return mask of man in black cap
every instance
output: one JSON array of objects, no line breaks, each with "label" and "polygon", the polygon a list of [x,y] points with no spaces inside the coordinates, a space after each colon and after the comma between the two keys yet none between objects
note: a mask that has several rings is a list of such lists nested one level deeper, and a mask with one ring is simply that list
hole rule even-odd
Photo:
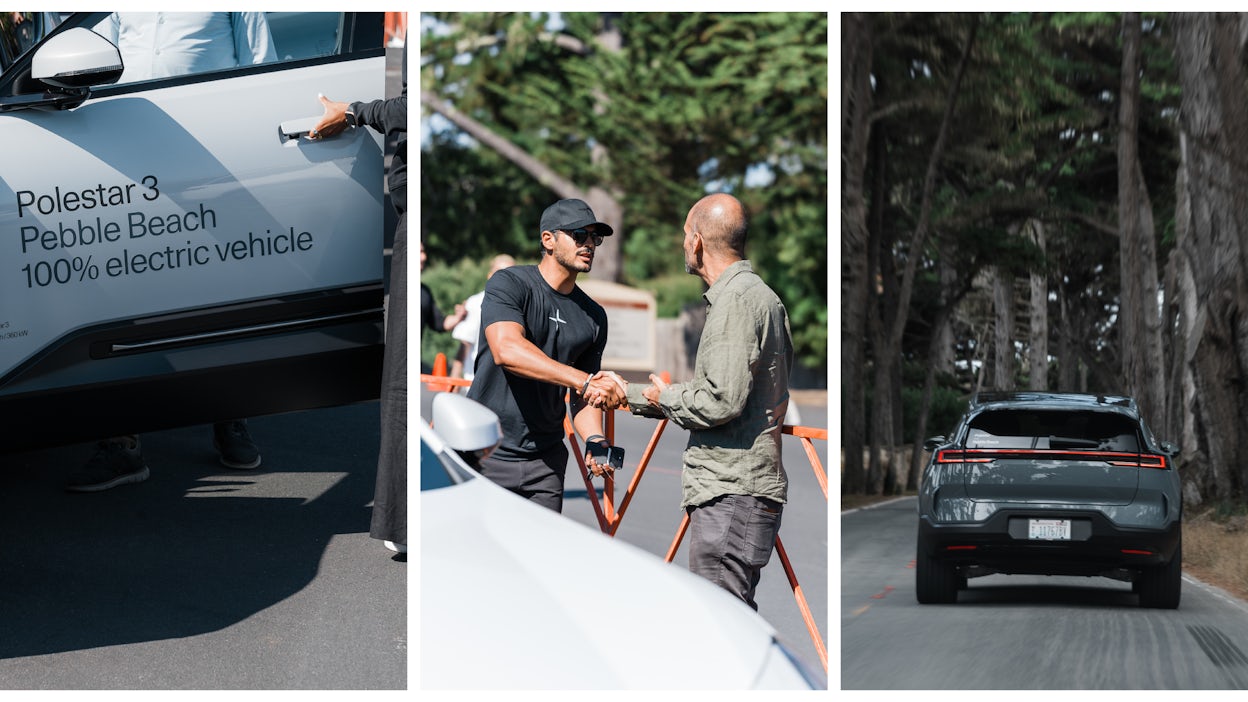
[{"label": "man in black cap", "polygon": [[[563,199],[546,208],[540,220],[541,261],[535,266],[515,266],[498,271],[487,282],[481,309],[482,344],[468,396],[498,413],[504,437],[493,453],[479,463],[480,473],[519,495],[555,511],[561,511],[568,450],[564,443],[565,391],[572,390],[571,412],[573,426],[586,443],[607,444],[602,434],[603,409],[612,409],[623,402],[623,393],[612,379],[599,374],[608,331],[605,310],[575,285],[577,274],[591,270],[596,249],[614,230],[596,219],[588,205],[579,199]],[[610,468],[588,456],[587,463],[595,476]]]}]

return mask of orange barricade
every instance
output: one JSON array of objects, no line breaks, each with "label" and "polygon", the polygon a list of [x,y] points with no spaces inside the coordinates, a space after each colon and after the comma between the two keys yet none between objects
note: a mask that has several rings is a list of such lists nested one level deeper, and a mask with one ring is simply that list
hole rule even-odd
[{"label": "orange barricade", "polygon": [[[614,537],[668,423],[667,419],[660,420],[627,487],[617,512],[615,505],[614,476],[605,475],[601,501],[594,486],[570,418],[565,416],[564,431],[579,469],[600,530],[610,536]],[[827,650],[782,542],[777,535],[776,551],[794,594],[796,602],[819,655],[825,671],[828,667]],[[811,439],[828,440],[828,430],[801,426],[783,425],[782,433],[800,438],[826,501],[828,494],[826,474]],[[437,354],[432,375],[420,375],[420,381],[434,391],[450,391],[470,385],[470,381],[446,376],[446,362],[444,354]],[[665,558],[665,562],[672,562],[688,529],[689,519],[685,514]],[[606,412],[604,435],[610,443],[614,444],[614,412]],[[670,382],[670,375],[664,371],[661,376],[665,382]]]},{"label": "orange barricade", "polygon": [[385,12],[384,33],[387,46],[402,46],[407,34],[407,12]]}]

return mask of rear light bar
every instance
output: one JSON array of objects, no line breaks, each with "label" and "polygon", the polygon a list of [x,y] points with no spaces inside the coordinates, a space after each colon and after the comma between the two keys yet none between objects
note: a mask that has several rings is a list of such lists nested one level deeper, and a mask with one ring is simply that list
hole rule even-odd
[{"label": "rear light bar", "polygon": [[1098,460],[1117,466],[1159,469],[1163,470],[1168,469],[1167,456],[1156,454],[1099,451],[1049,450],[1041,449],[945,449],[937,452],[936,463],[942,464],[957,463],[987,463],[1000,459],[1012,459],[1035,458],[1054,460]]}]

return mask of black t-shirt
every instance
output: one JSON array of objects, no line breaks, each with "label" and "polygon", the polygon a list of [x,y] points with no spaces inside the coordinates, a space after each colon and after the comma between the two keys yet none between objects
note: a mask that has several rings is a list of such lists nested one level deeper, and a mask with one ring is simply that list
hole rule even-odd
[{"label": "black t-shirt", "polygon": [[542,455],[564,439],[563,422],[567,410],[564,398],[568,389],[563,386],[513,375],[496,366],[484,331],[488,326],[499,321],[516,322],[523,326],[526,338],[552,359],[591,373],[599,371],[607,337],[607,318],[604,310],[577,286],[566,296],[550,287],[536,266],[515,266],[495,272],[487,282],[481,309],[481,348],[476,362],[474,378],[467,396],[485,405],[499,415],[504,438],[491,457],[503,460],[530,460]]}]

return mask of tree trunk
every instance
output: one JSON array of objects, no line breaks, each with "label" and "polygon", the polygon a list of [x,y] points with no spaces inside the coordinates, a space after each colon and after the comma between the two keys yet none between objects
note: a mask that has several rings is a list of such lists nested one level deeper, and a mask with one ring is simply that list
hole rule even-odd
[{"label": "tree trunk", "polygon": [[1124,13],[1122,23],[1123,54],[1118,143],[1118,195],[1121,293],[1118,320],[1124,380],[1129,393],[1134,396],[1145,420],[1152,426],[1163,426],[1166,422],[1163,391],[1164,365],[1162,361],[1155,237],[1151,205],[1138,153],[1139,90],[1141,20],[1138,13]]},{"label": "tree trunk", "polygon": [[[1029,323],[1030,327],[1028,389],[1038,391],[1048,391],[1049,352],[1048,297],[1047,275],[1041,272],[1030,274],[1030,304]],[[1031,220],[1028,224],[1029,231],[1034,241],[1041,251],[1045,250],[1046,243],[1043,223],[1038,220]]]},{"label": "tree trunk", "polygon": [[1058,391],[1069,392],[1077,389],[1079,360],[1074,347],[1074,336],[1071,319],[1070,303],[1065,289],[1059,288],[1058,293],[1059,314],[1058,359]]},{"label": "tree trunk", "polygon": [[993,303],[995,316],[994,337],[993,390],[1008,391],[1014,389],[1015,351],[1012,333],[1015,325],[1014,314],[1014,276],[1003,268],[997,267],[993,281]]},{"label": "tree trunk", "polygon": [[841,154],[842,158],[841,253],[841,423],[844,464],[842,468],[842,492],[846,494],[862,494],[866,487],[866,473],[863,460],[866,427],[865,404],[865,344],[869,285],[867,260],[868,236],[865,182],[868,148],[870,137],[872,38],[869,17],[861,13],[845,13],[842,17],[842,108]]},{"label": "tree trunk", "polygon": [[[1243,108],[1248,102],[1244,71],[1243,22],[1240,15],[1178,14],[1176,45],[1183,101],[1180,113],[1180,146],[1187,220],[1180,244],[1191,266],[1194,292],[1201,304],[1193,321],[1187,349],[1193,380],[1197,445],[1186,451],[1180,465],[1202,499],[1236,499],[1242,496],[1244,467],[1248,464],[1248,388],[1245,384],[1248,359],[1248,291],[1245,286],[1248,226],[1248,176],[1239,161],[1248,150],[1248,125]],[[1211,471],[1207,476],[1191,473],[1199,465]]]},{"label": "tree trunk", "polygon": [[[918,263],[922,256],[930,228],[938,165],[943,155],[961,86],[978,30],[979,16],[971,15],[966,43],[953,79],[950,83],[938,135],[927,163],[917,222],[906,248],[907,254],[891,322],[885,325],[882,317],[872,321],[879,323],[879,333],[875,336],[873,347],[876,364],[876,383],[872,415],[872,440],[873,446],[882,436],[896,441],[897,427],[893,426],[893,413],[891,408],[878,407],[881,403],[890,402],[899,391],[891,387],[882,387],[881,383],[891,384],[891,375],[886,369],[900,357],[902,337],[907,320]],[[868,490],[873,492],[875,488],[869,479]],[[891,250],[882,254],[892,255]]]}]

